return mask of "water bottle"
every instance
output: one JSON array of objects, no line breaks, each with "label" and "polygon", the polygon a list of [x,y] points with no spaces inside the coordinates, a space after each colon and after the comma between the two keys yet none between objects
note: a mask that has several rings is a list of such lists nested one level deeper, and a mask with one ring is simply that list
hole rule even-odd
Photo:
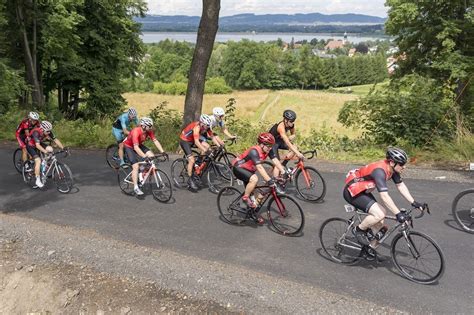
[{"label": "water bottle", "polygon": [[40,173],[43,174],[44,174],[46,167],[46,161],[43,159],[41,162],[40,169]]},{"label": "water bottle", "polygon": [[388,229],[388,227],[387,226],[383,226],[375,235],[375,239],[379,240],[380,241],[385,235]]}]

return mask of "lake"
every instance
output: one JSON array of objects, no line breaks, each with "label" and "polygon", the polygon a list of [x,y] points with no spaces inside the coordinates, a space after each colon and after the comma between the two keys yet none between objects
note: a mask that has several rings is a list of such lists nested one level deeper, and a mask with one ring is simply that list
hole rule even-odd
[{"label": "lake", "polygon": [[[217,33],[216,42],[239,41],[243,39],[247,39],[258,42],[262,41],[266,42],[270,41],[274,41],[280,38],[284,41],[289,43],[293,37],[295,42],[305,40],[305,39],[309,41],[314,38],[327,40],[328,39],[343,39],[343,35],[333,35],[325,33],[258,33],[254,34],[250,33]],[[144,33],[140,36],[144,43],[156,43],[166,39],[178,41],[185,41],[195,43],[196,41],[197,33],[179,32],[142,32]],[[379,39],[387,39],[390,37],[363,36],[359,36],[348,34],[347,39],[348,41],[356,44],[360,42]]]}]

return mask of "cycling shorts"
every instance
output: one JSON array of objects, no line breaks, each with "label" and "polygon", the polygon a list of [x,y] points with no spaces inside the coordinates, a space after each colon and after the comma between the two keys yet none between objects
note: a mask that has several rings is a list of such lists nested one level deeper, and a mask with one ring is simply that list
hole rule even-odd
[{"label": "cycling shorts", "polygon": [[347,184],[344,188],[343,192],[343,196],[346,201],[358,209],[363,211],[367,213],[373,204],[377,202],[375,198],[372,193],[363,192],[353,197],[348,190]]},{"label": "cycling shorts", "polygon": [[245,186],[249,183],[250,179],[251,176],[255,174],[255,173],[248,170],[240,167],[234,166],[232,169],[233,173],[236,177],[238,179],[242,181],[243,181]]},{"label": "cycling shorts", "polygon": [[276,141],[269,153],[270,160],[271,159],[277,158],[279,161],[280,159],[279,150],[289,150],[288,146],[286,144],[283,140],[279,141]]},{"label": "cycling shorts", "polygon": [[26,148],[29,155],[34,159],[38,157],[40,157],[40,151],[35,147],[28,145],[26,145]]},{"label": "cycling shorts", "polygon": [[[129,161],[132,165],[137,163],[143,160],[135,151],[133,148],[130,148],[126,146],[124,146],[125,152]],[[148,152],[149,150],[147,147],[142,144],[138,146],[143,152],[144,153]]]},{"label": "cycling shorts", "polygon": [[18,142],[20,148],[22,149],[26,148],[26,137],[21,135],[17,135],[16,138]]}]

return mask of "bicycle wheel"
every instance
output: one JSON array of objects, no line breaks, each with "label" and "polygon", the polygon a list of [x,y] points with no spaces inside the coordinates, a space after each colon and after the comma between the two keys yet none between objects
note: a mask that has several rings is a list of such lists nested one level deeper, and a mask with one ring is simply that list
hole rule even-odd
[{"label": "bicycle wheel", "polygon": [[219,162],[213,161],[209,166],[207,172],[207,181],[209,189],[212,193],[218,194],[221,189],[227,186],[233,186],[233,175],[231,169],[226,164]]},{"label": "bicycle wheel", "polygon": [[18,148],[14,151],[13,156],[13,163],[15,168],[17,172],[21,174],[22,172],[23,165],[22,154],[22,149]]},{"label": "bicycle wheel", "polygon": [[188,181],[189,177],[187,173],[187,160],[184,158],[179,158],[174,161],[173,162],[171,166],[171,173],[174,184],[179,188],[187,188],[188,186]]},{"label": "bicycle wheel", "polygon": [[118,181],[119,186],[123,193],[127,195],[133,195],[134,193],[134,187],[133,185],[131,171],[132,173],[132,166],[128,164],[123,164],[125,165],[120,166],[117,173]]},{"label": "bicycle wheel", "polygon": [[217,160],[220,162],[224,163],[230,167],[231,169],[232,167],[232,162],[236,157],[236,155],[232,153],[228,152],[225,153],[219,156]]},{"label": "bicycle wheel", "polygon": [[65,164],[60,162],[56,162],[53,168],[52,173],[53,180],[56,186],[57,190],[61,193],[69,193],[73,186],[73,176],[71,171],[69,167]]},{"label": "bicycle wheel", "polygon": [[237,189],[233,187],[224,187],[218,194],[217,199],[217,203],[218,209],[222,219],[227,223],[233,225],[238,225],[242,223],[246,220],[247,216],[247,209],[240,206],[240,200],[243,194],[242,192]]},{"label": "bicycle wheel", "polygon": [[469,233],[474,234],[474,189],[469,189],[462,192],[457,195],[454,200],[452,206],[452,210],[453,216],[458,224],[460,225],[463,230]]},{"label": "bicycle wheel", "polygon": [[412,231],[408,231],[405,236],[401,233],[395,236],[391,245],[391,253],[394,264],[400,272],[402,276],[414,282],[422,284],[430,284],[438,280],[444,272],[444,258],[440,248],[433,239],[423,233]]},{"label": "bicycle wheel", "polygon": [[326,193],[326,184],[324,179],[318,171],[313,167],[309,166],[305,166],[303,172],[300,168],[297,172],[295,176],[295,183],[296,189],[302,198],[306,200],[311,202],[315,202],[322,201]]},{"label": "bicycle wheel", "polygon": [[35,179],[34,168],[34,161],[29,160],[25,162],[22,167],[22,173],[23,181],[31,187],[33,187],[37,184],[35,184],[36,177]]},{"label": "bicycle wheel", "polygon": [[108,146],[106,150],[106,159],[107,163],[110,167],[114,169],[118,169],[120,166],[120,159],[118,153],[118,145],[116,144],[112,144]]},{"label": "bicycle wheel", "polygon": [[151,171],[147,180],[146,184],[150,190],[153,196],[156,200],[164,203],[169,201],[172,196],[172,189],[171,182],[167,174],[163,171],[159,169],[156,169]]},{"label": "bicycle wheel", "polygon": [[280,234],[290,236],[294,236],[301,232],[304,226],[304,214],[300,206],[294,198],[290,196],[285,195],[281,195],[276,199],[273,197],[271,197],[268,204],[267,211],[268,217],[272,225]]},{"label": "bicycle wheel", "polygon": [[339,263],[350,264],[357,262],[361,253],[362,247],[358,242],[355,237],[349,229],[349,222],[341,218],[332,218],[325,221],[320,227],[319,234],[320,241],[322,248],[331,260]]}]

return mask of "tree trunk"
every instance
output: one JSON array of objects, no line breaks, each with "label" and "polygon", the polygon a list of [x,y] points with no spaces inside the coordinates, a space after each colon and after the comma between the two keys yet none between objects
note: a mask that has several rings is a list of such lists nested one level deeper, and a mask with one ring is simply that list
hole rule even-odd
[{"label": "tree trunk", "polygon": [[30,48],[29,43],[28,36],[24,19],[23,13],[23,9],[20,3],[16,1],[16,10],[17,20],[19,27],[22,34],[22,45],[24,52],[25,64],[26,76],[28,84],[32,87],[31,95],[32,97],[33,106],[40,108],[44,107],[43,106],[43,101],[42,97],[41,88],[38,80],[36,68]]},{"label": "tree trunk", "polygon": [[212,52],[216,34],[218,29],[218,23],[220,7],[220,0],[203,0],[203,8],[197,36],[197,40],[193,56],[189,77],[185,102],[183,122],[183,127],[193,121],[198,119],[202,109],[202,103],[204,91],[206,74],[209,62]]}]

